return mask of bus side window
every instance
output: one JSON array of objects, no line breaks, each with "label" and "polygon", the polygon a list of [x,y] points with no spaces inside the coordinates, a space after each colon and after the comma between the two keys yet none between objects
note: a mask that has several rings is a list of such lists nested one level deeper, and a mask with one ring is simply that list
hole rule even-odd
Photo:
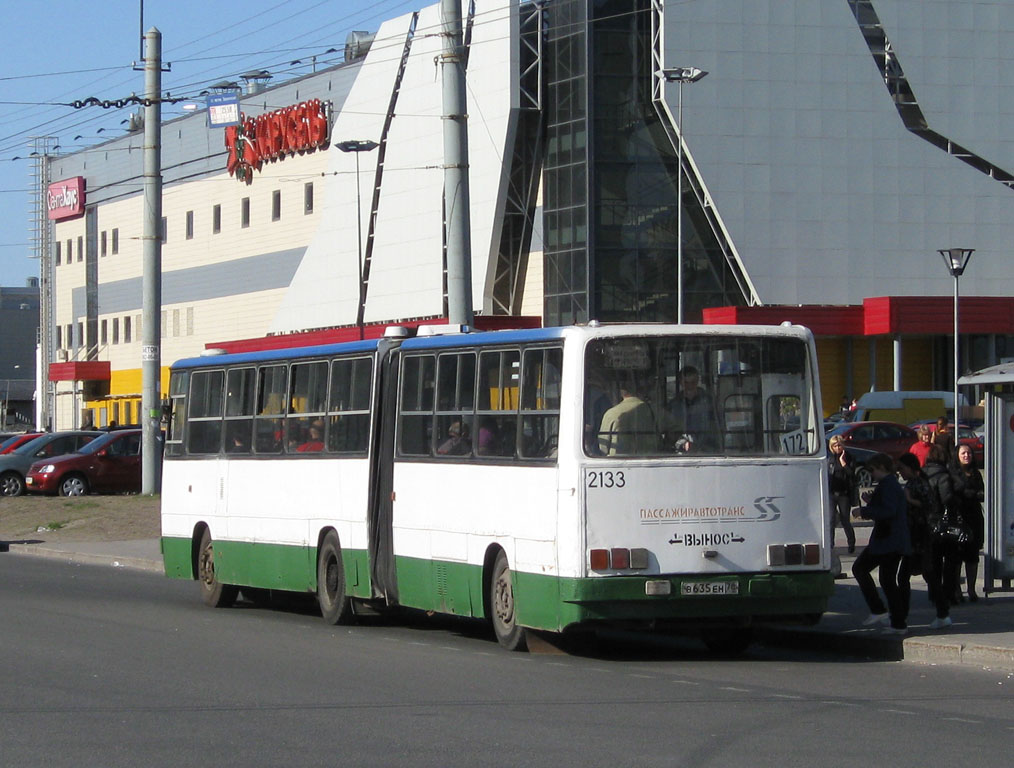
[{"label": "bus side window", "polygon": [[325,447],[325,426],[324,417],[327,396],[328,366],[325,361],[293,364],[291,370],[288,403],[289,408],[286,423],[286,450],[291,453],[322,452]]},{"label": "bus side window", "polygon": [[331,364],[331,377],[328,413],[327,451],[340,453],[366,453],[368,448],[370,415],[370,404],[372,388],[372,359],[364,358],[334,360]]},{"label": "bus side window", "polygon": [[521,391],[521,455],[530,458],[555,457],[558,445],[561,377],[562,367],[562,348],[532,349],[525,351],[522,370],[523,376]]},{"label": "bus side window", "polygon": [[189,411],[187,441],[187,452],[191,454],[217,454],[221,448],[222,422],[224,398],[224,370],[212,370],[210,371],[195,371],[191,378],[191,389],[189,401]]},{"label": "bus side window", "polygon": [[251,449],[253,418],[256,389],[256,372],[254,368],[236,368],[228,371],[226,377],[225,428],[225,442],[224,449],[226,453],[249,453]]},{"label": "bus side window", "polygon": [[186,395],[189,376],[186,372],[179,371],[171,373],[169,389],[169,397],[170,409],[167,432],[165,453],[169,456],[178,456],[183,454],[183,446],[184,428],[186,417]]},{"label": "bus side window", "polygon": [[400,398],[399,439],[400,454],[414,456],[429,456],[432,450],[433,434],[434,383],[435,363],[433,355],[405,356],[402,365],[402,384]]},{"label": "bus side window", "polygon": [[516,350],[482,352],[479,359],[478,394],[476,405],[476,416],[479,432],[476,436],[478,455],[505,457],[512,457],[516,455],[519,391],[520,353]]},{"label": "bus side window", "polygon": [[283,428],[283,418],[285,411],[287,372],[286,365],[276,365],[262,367],[259,371],[255,425],[255,449],[257,453],[278,453],[282,451]]},{"label": "bus side window", "polygon": [[437,444],[436,453],[440,456],[466,456],[471,454],[475,443],[475,436],[472,423],[476,388],[475,355],[471,353],[441,354],[437,361],[436,414]]}]

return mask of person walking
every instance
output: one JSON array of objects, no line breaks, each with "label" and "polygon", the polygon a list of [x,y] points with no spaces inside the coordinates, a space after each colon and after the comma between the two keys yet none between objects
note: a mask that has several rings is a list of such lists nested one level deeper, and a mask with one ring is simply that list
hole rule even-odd
[{"label": "person walking", "polygon": [[951,523],[957,524],[957,513],[954,507],[954,497],[951,476],[946,466],[946,459],[943,447],[933,444],[923,470],[931,490],[934,508],[927,519],[927,524],[933,532],[930,544],[931,550],[930,570],[923,574],[927,585],[929,597],[936,607],[936,617],[930,626],[935,629],[943,628],[953,624],[948,612],[956,590],[960,561],[956,545],[945,533]]},{"label": "person walking", "polygon": [[951,430],[949,423],[946,417],[942,416],[937,419],[936,429],[933,431],[932,442],[943,449],[945,458],[945,466],[950,466],[953,462],[955,458],[954,449],[955,445],[954,434]]},{"label": "person walking", "polygon": [[829,442],[828,465],[829,487],[832,506],[832,534],[837,521],[841,525],[846,537],[849,555],[854,553],[856,538],[851,519],[851,512],[856,492],[856,481],[853,460],[845,450],[841,435],[834,435]]},{"label": "person walking", "polygon": [[[903,634],[907,633],[907,617],[908,611],[906,573],[901,567],[903,558],[912,552],[906,514],[906,497],[894,473],[894,463],[889,455],[878,453],[866,463],[875,482],[875,488],[862,494],[863,505],[860,510],[861,517],[875,521],[870,541],[853,563],[853,574],[871,613],[862,625],[870,626],[890,621],[890,626],[885,628],[886,633]],[[879,581],[887,602],[886,609],[871,576],[873,569],[879,569]]]},{"label": "person walking", "polygon": [[[897,459],[898,471],[905,483],[904,488],[907,505],[906,512],[912,549],[909,568],[909,575],[926,574],[932,570],[931,551],[932,529],[938,521],[938,515],[934,516],[936,509],[933,492],[917,457],[911,453],[905,453]],[[935,517],[931,525],[930,519]]]},{"label": "person walking", "polygon": [[984,542],[984,518],[982,508],[984,497],[984,485],[982,476],[975,462],[971,446],[961,445],[957,450],[957,460],[951,471],[953,488],[959,515],[970,534],[970,541],[959,555],[964,564],[968,598],[972,603],[978,600],[976,588],[979,554]]}]

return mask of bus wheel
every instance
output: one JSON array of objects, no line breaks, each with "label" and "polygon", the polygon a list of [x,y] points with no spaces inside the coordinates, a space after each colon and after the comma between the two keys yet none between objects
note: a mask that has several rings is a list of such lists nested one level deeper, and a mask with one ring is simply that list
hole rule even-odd
[{"label": "bus wheel", "polygon": [[715,654],[733,656],[743,654],[752,643],[754,638],[752,628],[722,628],[706,630],[703,634],[702,638],[707,648]]},{"label": "bus wheel", "polygon": [[497,555],[494,566],[490,586],[489,604],[491,609],[493,629],[499,644],[509,651],[524,651],[527,647],[525,629],[516,623],[515,605],[510,570],[505,553],[501,550]]},{"label": "bus wheel", "polygon": [[322,616],[326,624],[333,625],[347,622],[351,618],[350,601],[346,593],[345,576],[341,549],[336,535],[332,532],[326,535],[318,553],[317,570],[317,596]]},{"label": "bus wheel", "polygon": [[202,534],[198,555],[197,569],[202,599],[206,605],[217,608],[231,606],[238,594],[238,588],[233,585],[224,584],[218,580],[215,572],[213,543],[209,529],[205,529]]}]

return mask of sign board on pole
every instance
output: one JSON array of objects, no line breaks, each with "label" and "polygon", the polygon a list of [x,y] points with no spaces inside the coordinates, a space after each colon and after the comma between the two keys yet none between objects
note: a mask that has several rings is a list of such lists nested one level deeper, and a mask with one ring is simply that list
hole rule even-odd
[{"label": "sign board on pole", "polygon": [[237,93],[217,93],[207,95],[208,117],[208,127],[226,127],[232,125],[238,125],[240,121],[239,97]]}]

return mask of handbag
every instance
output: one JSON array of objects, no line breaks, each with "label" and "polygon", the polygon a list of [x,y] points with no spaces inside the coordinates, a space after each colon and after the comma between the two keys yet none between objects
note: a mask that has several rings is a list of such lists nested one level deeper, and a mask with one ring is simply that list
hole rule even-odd
[{"label": "handbag", "polygon": [[933,531],[934,538],[939,542],[960,552],[967,550],[971,543],[971,532],[960,517],[955,523],[944,516]]}]

